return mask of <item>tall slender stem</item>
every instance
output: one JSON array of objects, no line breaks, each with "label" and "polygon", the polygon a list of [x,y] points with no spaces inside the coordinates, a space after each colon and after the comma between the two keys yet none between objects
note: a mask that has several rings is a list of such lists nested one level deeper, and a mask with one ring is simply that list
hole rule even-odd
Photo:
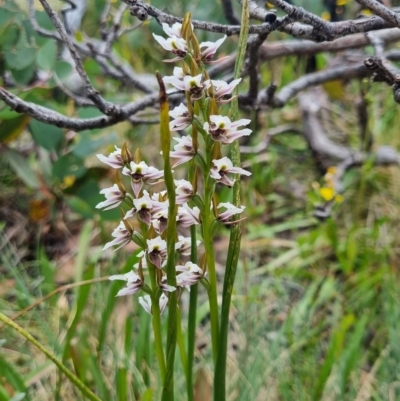
[{"label": "tall slender stem", "polygon": [[[166,232],[167,248],[167,263],[165,268],[167,275],[167,284],[176,288],[177,284],[176,279],[176,274],[175,245],[177,233],[176,218],[177,213],[175,188],[171,165],[170,156],[171,136],[169,126],[169,106],[168,99],[164,83],[160,74],[156,73],[160,89],[159,104],[160,102],[160,123],[161,145],[164,163],[164,179],[167,191],[169,204],[168,209],[168,220]],[[172,401],[174,398],[174,365],[177,336],[177,291],[174,291],[169,294],[168,311],[168,327],[166,349],[166,372],[163,384],[162,401]]]},{"label": "tall slender stem", "polygon": [[177,308],[177,340],[180,353],[182,366],[185,374],[186,380],[188,379],[187,362],[187,356],[185,347],[184,338],[182,333],[181,318],[181,313],[180,308]]},{"label": "tall slender stem", "polygon": [[211,220],[210,204],[213,191],[213,186],[208,172],[205,178],[206,185],[204,201],[203,226],[203,233],[204,245],[206,252],[207,258],[208,276],[210,284],[209,295],[211,329],[212,347],[214,364],[216,363],[218,348],[219,325],[218,308],[218,303],[217,299],[218,295],[217,282],[213,241],[210,234]]},{"label": "tall slender stem", "polygon": [[[188,401],[194,401],[194,392],[193,373],[194,353],[195,345],[196,323],[198,288],[198,283],[191,286],[190,293],[189,303],[187,336],[188,336],[187,356],[186,377],[187,393]],[[190,226],[191,240],[191,262],[198,264],[197,263],[197,246],[196,229],[195,225]],[[193,162],[189,169],[189,180],[192,181],[194,177],[194,164]]]},{"label": "tall slender stem", "polygon": [[[219,350],[215,367],[214,380],[214,401],[225,401],[226,397],[226,364],[229,326],[229,314],[233,289],[239,257],[241,237],[241,223],[234,225],[231,231],[228,253],[225,272],[221,311],[221,322],[220,335],[218,340]],[[237,79],[240,75],[244,61],[247,45],[249,21],[249,0],[243,0],[241,28],[238,50],[238,56],[236,62],[234,75]],[[240,206],[240,176],[237,175],[233,189],[233,204],[238,207]],[[233,145],[231,151],[231,160],[235,166],[240,166],[240,151],[237,139]],[[232,102],[231,111],[232,120],[236,120],[238,113],[238,101],[236,96]],[[237,87],[234,93],[237,96]]]},{"label": "tall slender stem", "polygon": [[164,381],[166,372],[166,366],[164,353],[163,349],[161,327],[161,323],[159,303],[159,299],[155,295],[157,287],[156,276],[156,267],[149,266],[149,273],[151,281],[153,295],[151,296],[152,300],[152,320],[155,342],[155,349],[159,366],[160,372],[161,380]]}]

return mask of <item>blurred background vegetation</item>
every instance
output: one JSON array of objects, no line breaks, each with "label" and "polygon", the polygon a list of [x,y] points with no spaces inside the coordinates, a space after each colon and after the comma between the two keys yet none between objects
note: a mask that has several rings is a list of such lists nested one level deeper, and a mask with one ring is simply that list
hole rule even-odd
[{"label": "blurred background vegetation", "polygon": [[[397,166],[375,167],[372,160],[344,174],[343,192],[335,202],[330,217],[319,220],[312,215],[316,207],[332,199],[323,189],[327,181],[303,138],[290,132],[273,137],[266,151],[259,155],[243,154],[243,162],[254,174],[243,182],[243,202],[247,207],[247,220],[233,302],[228,363],[229,400],[387,400],[400,400],[400,300],[399,295],[400,237],[400,172]],[[16,321],[64,360],[66,364],[104,400],[158,400],[160,390],[154,365],[149,316],[139,307],[136,298],[114,298],[122,284],[100,280],[109,275],[130,270],[137,257],[133,246],[114,253],[100,251],[120,217],[119,211],[99,212],[93,207],[102,200],[99,190],[112,184],[113,172],[98,162],[95,153],[108,153],[126,141],[133,151],[140,146],[143,158],[160,168],[157,125],[121,124],[105,129],[76,132],[49,126],[12,111],[0,101],[0,311],[11,317],[61,286],[86,280],[100,279],[90,284],[63,289],[20,316]],[[78,106],[56,86],[67,83],[73,69],[59,57],[59,44],[36,33],[29,22],[25,1],[0,0],[0,68],[2,85],[12,78],[19,97],[71,116],[88,117],[100,115],[98,109]],[[324,115],[325,128],[336,141],[356,148],[360,146],[355,104],[361,87],[368,103],[368,129],[373,133],[374,147],[389,145],[400,151],[400,114],[389,87],[364,81],[333,83],[323,89],[330,104]],[[0,400],[81,400],[81,396],[44,356],[11,329],[0,328]],[[162,31],[152,19],[124,36],[113,47],[138,73],[171,74],[172,66],[160,63],[164,57],[151,35]],[[207,400],[211,363],[208,309],[205,294],[201,294],[196,356],[198,400]],[[226,23],[219,1],[155,0],[151,4],[179,17],[189,10],[194,19]],[[295,99],[282,108],[259,115],[249,145],[260,144],[268,130],[286,124],[302,128],[302,117]],[[261,69],[262,87],[274,80],[281,87],[304,73],[305,61],[297,56],[266,62]],[[95,87],[110,101],[124,103],[140,98],[137,92],[124,89],[119,82],[104,77],[96,60],[85,58],[85,68]],[[74,35],[99,36],[99,22],[106,1],[91,1],[80,31]],[[324,1],[296,0],[297,4],[329,19]],[[227,242],[226,232],[216,242],[217,255],[222,270]],[[45,13],[37,6],[36,16],[41,26],[54,30]],[[183,374],[177,378],[177,400],[185,400],[185,383]],[[218,56],[234,51],[237,38],[229,37]],[[326,65],[333,55],[322,53],[317,56],[317,65]],[[355,3],[349,0],[341,11],[353,17]],[[121,22],[126,27],[136,23],[127,11]],[[287,39],[286,35],[274,31],[268,41]],[[200,40],[215,39],[217,35],[200,32]],[[56,11],[65,5],[53,0]],[[242,112],[243,117],[255,117],[251,112]],[[182,302],[185,321],[186,298]],[[229,196],[222,190],[220,199]]]}]

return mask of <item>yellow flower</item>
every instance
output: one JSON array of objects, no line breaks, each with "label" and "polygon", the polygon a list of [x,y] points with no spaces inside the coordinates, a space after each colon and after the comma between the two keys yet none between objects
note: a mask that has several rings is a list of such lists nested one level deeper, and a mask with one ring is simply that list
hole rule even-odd
[{"label": "yellow flower", "polygon": [[319,191],[320,194],[322,198],[326,201],[331,201],[335,196],[335,192],[333,188],[327,187],[322,187]]}]

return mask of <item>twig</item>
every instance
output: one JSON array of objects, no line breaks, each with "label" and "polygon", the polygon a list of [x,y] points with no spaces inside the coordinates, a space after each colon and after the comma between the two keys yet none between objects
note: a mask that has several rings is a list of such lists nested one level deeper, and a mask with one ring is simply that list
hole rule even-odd
[{"label": "twig", "polygon": [[240,149],[241,153],[251,154],[254,155],[262,152],[267,149],[269,144],[272,137],[282,134],[287,133],[299,134],[302,135],[303,131],[298,127],[292,124],[285,124],[280,126],[269,129],[260,142],[255,146],[241,146]]},{"label": "twig", "polygon": [[259,90],[259,75],[258,71],[259,53],[260,47],[267,38],[269,33],[265,33],[263,34],[255,35],[250,38],[248,42],[247,53],[248,53],[247,72],[249,76],[250,80],[249,88],[247,96],[249,101],[253,106],[254,108],[258,109],[257,102],[257,97]]},{"label": "twig", "polygon": [[81,131],[87,129],[102,128],[114,125],[127,119],[143,109],[156,103],[158,99],[158,93],[155,92],[142,98],[142,99],[136,102],[130,103],[122,107],[120,114],[109,116],[103,116],[85,119],[71,118],[65,116],[48,108],[25,101],[1,87],[0,88],[0,98],[16,112],[26,114],[42,122],[64,128],[72,129],[76,131]]},{"label": "twig", "polygon": [[299,93],[307,88],[323,84],[324,83],[339,79],[345,79],[362,78],[370,75],[370,73],[365,65],[361,61],[359,65],[352,66],[336,67],[305,75],[292,82],[280,90],[271,100],[268,91],[271,89],[267,88],[260,92],[258,100],[260,104],[266,104],[277,108],[282,107],[290,100]]},{"label": "twig", "polygon": [[391,25],[395,27],[399,27],[400,25],[400,16],[388,8],[384,5],[375,0],[356,0],[357,2],[358,3],[367,8],[371,10],[375,14],[379,16],[386,21]]},{"label": "twig", "polygon": [[394,99],[396,102],[400,104],[400,71],[393,66],[388,62],[383,59],[376,57],[369,57],[364,62],[365,66],[372,72],[371,79],[372,82],[384,82],[392,86]]},{"label": "twig", "polygon": [[400,165],[400,154],[396,152],[393,148],[386,146],[381,147],[374,153],[366,153],[355,150],[336,144],[327,137],[318,117],[318,113],[320,108],[318,99],[318,95],[315,92],[309,91],[299,96],[299,104],[303,114],[304,124],[304,136],[310,148],[318,159],[323,161],[325,168],[338,163],[332,161],[344,162],[343,166],[347,166],[360,165],[365,159],[373,158],[375,165],[392,165],[390,164]]},{"label": "twig", "polygon": [[91,99],[102,112],[107,115],[116,115],[120,113],[120,107],[109,102],[102,98],[98,91],[94,89],[86,72],[79,54],[56,13],[52,9],[46,0],[39,0],[51,20],[56,28],[62,40],[67,47],[74,61],[76,69],[83,82],[85,91],[89,99]]},{"label": "twig", "polygon": [[234,13],[234,12],[231,0],[222,0],[222,6],[225,17],[228,22],[233,25],[240,25],[240,21],[236,16]]}]

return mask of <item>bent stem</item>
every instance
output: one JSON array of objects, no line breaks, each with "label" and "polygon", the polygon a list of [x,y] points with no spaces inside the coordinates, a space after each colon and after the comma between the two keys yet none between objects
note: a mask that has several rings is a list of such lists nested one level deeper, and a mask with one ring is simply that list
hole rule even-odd
[{"label": "bent stem", "polygon": [[70,380],[72,384],[80,390],[82,394],[92,401],[102,401],[99,397],[94,394],[80,379],[76,376],[60,361],[48,350],[32,336],[25,330],[6,316],[0,312],[0,320],[7,325],[11,327],[23,336],[30,342],[34,345],[50,359],[66,377]]}]

